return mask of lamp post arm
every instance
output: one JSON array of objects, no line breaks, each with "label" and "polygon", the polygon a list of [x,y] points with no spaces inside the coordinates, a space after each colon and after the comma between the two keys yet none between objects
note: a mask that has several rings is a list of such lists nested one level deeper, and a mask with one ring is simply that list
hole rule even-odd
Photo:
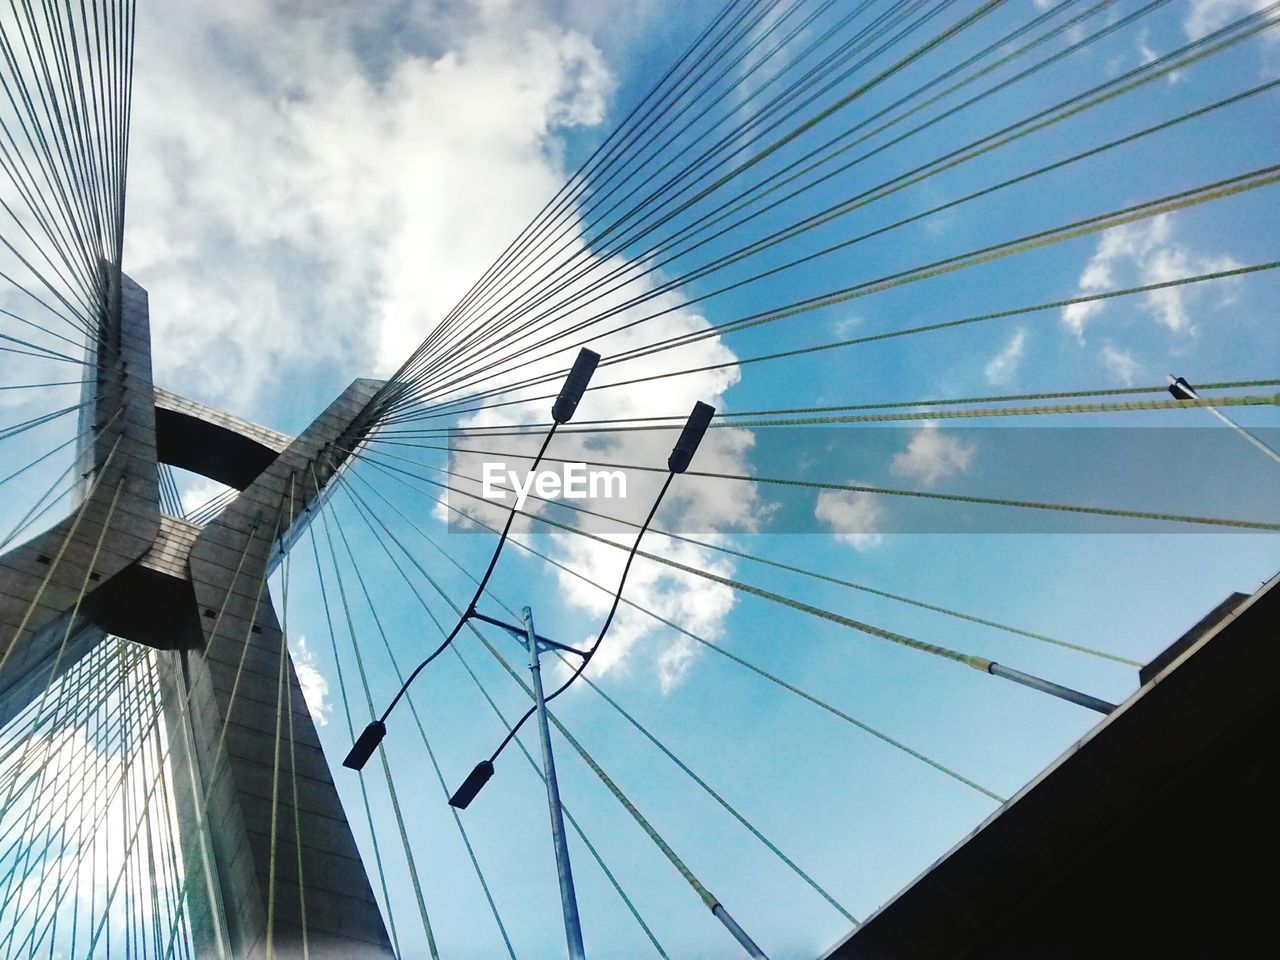
[{"label": "lamp post arm", "polygon": [[[591,659],[597,651],[611,626],[619,604],[631,566],[640,544],[675,476],[675,472],[669,472],[642,525],[630,550],[609,611],[595,641],[587,651],[572,650],[583,658],[568,679],[550,694],[545,697],[545,703],[549,703],[564,692],[582,675]],[[537,708],[531,706],[512,727],[492,755],[489,762],[494,762],[502,751],[515,736],[524,723],[533,715]]]},{"label": "lamp post arm", "polygon": [[[492,576],[518,510],[513,502],[500,536],[486,569],[479,581],[475,593],[454,627],[440,644],[411,672],[379,718],[383,724],[422,670],[447,649],[470,617],[480,617],[475,608]],[[553,422],[529,470],[536,470],[547,449],[560,423]]]}]

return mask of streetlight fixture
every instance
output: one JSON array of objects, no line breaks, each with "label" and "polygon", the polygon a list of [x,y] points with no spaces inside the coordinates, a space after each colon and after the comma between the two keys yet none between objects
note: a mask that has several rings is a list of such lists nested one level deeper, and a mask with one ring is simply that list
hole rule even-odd
[{"label": "streetlight fixture", "polygon": [[586,348],[582,348],[553,406],[552,417],[556,424],[566,423],[571,419],[600,360],[600,355]]},{"label": "streetlight fixture", "polygon": [[[537,717],[567,942],[570,960],[582,960],[585,956],[548,721],[547,704],[579,679],[612,625],[635,554],[675,475],[686,471],[714,415],[714,407],[698,401],[687,420],[668,459],[668,473],[630,549],[610,610],[593,645],[585,651],[559,643],[536,633],[531,607],[524,607],[521,625],[511,624],[479,612],[476,607],[494,571],[518,508],[513,503],[488,565],[467,608],[440,645],[412,671],[380,717],[370,722],[354,743],[342,765],[361,771],[387,734],[386,720],[418,675],[452,643],[464,625],[474,618],[501,628],[520,641],[528,656],[534,704],[513,726],[491,756],[477,765],[448,801],[455,808],[466,809],[493,776],[497,758],[531,716]],[[582,348],[552,407],[552,424],[530,469],[535,471],[559,425],[570,422],[600,360],[598,353]],[[579,656],[579,664],[568,679],[549,695],[544,692],[540,667],[540,654],[550,648]]]},{"label": "streetlight fixture", "polygon": [[[517,511],[514,501],[497,544],[473,597],[461,617],[440,645],[411,672],[380,717],[367,725],[343,761],[343,766],[358,771],[362,770],[386,734],[386,720],[421,671],[449,647],[468,620],[476,614],[475,607],[493,573]],[[600,358],[600,354],[582,347],[553,406],[553,422],[530,468],[531,472],[538,467],[558,426],[570,420],[589,383]]]},{"label": "streetlight fixture", "polygon": [[385,736],[386,732],[386,727],[383,720],[373,720],[362,732],[344,760],[342,765],[355,770],[361,770],[366,764]]},{"label": "streetlight fixture", "polygon": [[[547,704],[566,690],[579,678],[605,638],[615,616],[629,571],[642,539],[653,519],[675,475],[686,471],[714,413],[714,407],[700,402],[695,405],[668,460],[669,472],[631,547],[609,611],[593,645],[585,651],[550,640],[536,633],[531,608],[523,608],[522,625],[517,626],[474,611],[472,616],[503,629],[521,641],[527,650],[534,703],[511,728],[491,756],[477,764],[448,802],[456,808],[466,809],[493,775],[497,758],[531,716],[537,718],[564,920],[570,960],[582,960],[585,955],[564,825],[548,719]],[[546,649],[556,649],[577,655],[581,659],[570,677],[549,695],[545,695],[540,668],[540,655]]]},{"label": "streetlight fixture", "polygon": [[[566,681],[544,699],[547,704],[563,693],[580,677],[605,638],[616,613],[630,569],[640,544],[676,474],[686,472],[715,412],[714,406],[698,401],[689,416],[668,459],[668,474],[630,548],[611,606],[594,643],[586,650],[569,647],[537,636],[538,645],[554,647],[580,656],[580,662]],[[486,765],[490,768],[524,723],[539,711],[536,701],[512,727],[488,760],[479,764],[450,801],[453,806],[465,808],[477,794],[467,788],[475,779],[482,786],[492,774],[483,775]],[[521,635],[521,628],[475,613],[477,618],[503,628],[515,635]]]},{"label": "streetlight fixture", "polygon": [[[1257,437],[1228,417],[1215,407],[1205,406],[1204,408],[1222,422],[1237,432],[1271,459],[1280,464],[1280,453],[1273,449]],[[1194,387],[1184,378],[1168,374],[1168,391],[1176,400],[1199,400],[1200,398]]]},{"label": "streetlight fixture", "polygon": [[668,459],[668,469],[672,474],[685,473],[715,413],[715,408],[698,400],[691,412]]}]

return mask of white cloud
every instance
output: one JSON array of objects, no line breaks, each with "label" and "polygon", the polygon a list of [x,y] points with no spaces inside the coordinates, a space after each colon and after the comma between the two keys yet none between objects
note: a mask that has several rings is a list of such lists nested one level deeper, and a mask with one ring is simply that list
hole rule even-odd
[{"label": "white cloud", "polygon": [[[883,535],[880,531],[887,513],[879,495],[865,492],[824,490],[818,495],[814,512],[815,518],[827,525],[833,532],[838,541],[849,544],[859,551],[873,548],[883,543]],[[859,485],[859,481],[850,480],[849,485]]]},{"label": "white cloud", "polygon": [[[632,566],[624,595],[630,600],[704,638],[716,640],[723,633],[723,622],[736,601],[732,589],[639,557]],[[695,661],[696,642],[656,623],[652,618],[624,604],[620,606],[606,639],[591,662],[589,673],[596,677],[640,661],[654,670],[664,693],[682,682]],[[558,560],[611,590],[618,582],[626,555],[625,551],[570,534],[557,534],[553,536]],[[584,647],[594,641],[612,596],[563,571],[558,578],[561,599],[586,613],[590,625],[580,640]],[[658,536],[644,540],[645,549],[660,554],[682,564],[722,576],[731,575],[733,568],[726,558],[705,548]],[[615,540],[629,546],[632,538],[623,535]]]},{"label": "white cloud", "polygon": [[831,322],[831,329],[837,338],[844,339],[848,338],[858,329],[862,326],[863,318],[858,315],[849,315],[836,319]]},{"label": "white cloud", "polygon": [[329,693],[328,682],[317,665],[313,651],[308,648],[305,636],[300,635],[296,644],[291,652],[292,661],[309,713],[317,726],[326,726],[331,715],[332,707],[328,697]]},{"label": "white cloud", "polygon": [[[1160,55],[1151,45],[1151,30],[1144,27],[1139,33],[1136,43],[1139,61],[1143,65],[1149,64],[1158,59]],[[1166,76],[1166,81],[1171,85],[1178,83],[1183,77],[1183,72],[1179,70],[1172,70]]]},{"label": "white cloud", "polygon": [[1027,331],[1020,327],[1013,333],[1005,344],[988,362],[984,368],[984,374],[989,383],[999,385],[1010,383],[1016,375],[1025,351]]},{"label": "white cloud", "polygon": [[1127,386],[1132,385],[1139,368],[1139,363],[1133,355],[1108,343],[1101,349],[1100,356],[1103,364],[1110,374],[1116,378],[1121,384]]},{"label": "white cloud", "polygon": [[[935,422],[927,422],[912,434],[905,448],[891,458],[889,466],[891,473],[926,488],[931,487],[941,480],[970,469],[975,452],[974,445],[940,430]],[[851,545],[858,550],[871,549],[883,543],[883,532],[888,512],[879,494],[848,490],[824,490],[817,497],[814,516],[835,534],[837,540]],[[849,486],[873,486],[857,480],[849,480]]]},{"label": "white cloud", "polygon": [[734,99],[740,104],[746,104],[754,98],[763,86],[793,64],[795,57],[815,41],[810,31],[801,30],[784,43],[778,42],[788,37],[794,24],[790,22],[800,5],[794,5],[784,9],[783,5],[769,5],[756,20],[753,12],[753,22],[744,46],[749,51],[736,66],[736,82],[733,88]]},{"label": "white cloud", "polygon": [[396,12],[330,2],[309,5],[253,4],[151,5],[140,28],[132,139],[126,267],[151,293],[157,376],[249,415],[286,389],[276,381],[281,368],[310,383],[325,375],[334,383],[397,366],[564,179],[558,130],[602,121],[613,81],[599,52],[584,34],[513,3],[466,8],[427,3]]},{"label": "white cloud", "polygon": [[176,477],[179,492],[184,510],[189,514],[207,505],[216,498],[224,496],[233,489],[217,481],[205,478],[180,470]]},{"label": "white cloud", "polygon": [[1149,46],[1150,34],[1149,29],[1145,28],[1139,33],[1137,43],[1140,61],[1143,65],[1151,63],[1158,58],[1157,53]]},{"label": "white cloud", "polygon": [[[1183,21],[1183,29],[1189,39],[1196,40],[1244,16],[1261,10],[1270,5],[1273,0],[1190,0],[1187,13]],[[1268,36],[1273,42],[1277,38]]]},{"label": "white cloud", "polygon": [[915,481],[925,487],[932,487],[940,480],[969,470],[975,450],[973,444],[965,442],[958,437],[939,430],[935,422],[927,422],[911,437],[906,448],[891,459],[890,470],[894,475]]},{"label": "white cloud", "polygon": [[[1226,270],[1240,265],[1229,256],[1203,254],[1173,239],[1173,220],[1171,214],[1163,214],[1147,221],[1119,226],[1105,231],[1079,278],[1078,287],[1081,294],[1098,293],[1130,285],[1149,285],[1190,275]],[[1143,308],[1152,318],[1172,332],[1183,334],[1193,332],[1194,326],[1189,307],[1190,294],[1182,288],[1171,287],[1147,293],[1142,300]],[[1062,312],[1062,321],[1082,342],[1086,325],[1106,309],[1107,301],[1095,301],[1068,305]]]},{"label": "white cloud", "polygon": [[[352,377],[391,372],[411,353],[565,180],[563,131],[604,121],[614,79],[588,31],[601,14],[593,5],[569,3],[550,11],[530,4],[495,2],[469,6],[440,2],[384,8],[331,3],[152,5],[140,31],[126,268],[150,291],[158,383],[184,383],[184,392],[277,424],[281,404],[296,402],[292,382],[331,382],[336,392]],[[739,375],[731,367],[656,384],[588,394],[581,415],[597,419],[688,412],[695,399],[717,403]],[[688,605],[678,618],[713,632],[731,604],[717,587],[637,571],[628,596],[662,611]],[[616,318],[617,323],[670,307],[672,312],[591,345],[605,355],[707,327],[707,321],[668,292]],[[726,499],[691,478],[680,478],[670,496],[666,517],[697,516],[704,530],[750,520],[757,503],[754,490]],[[633,642],[654,634],[653,664],[665,684],[678,682],[692,656],[647,620],[622,616],[596,669],[621,661]],[[664,463],[672,436],[632,435],[626,446],[567,434],[557,441],[556,456]],[[717,430],[699,453],[699,465],[743,472],[752,436],[744,430]],[[607,583],[611,549],[554,540],[554,556]],[[594,266],[588,280],[627,263],[589,251],[572,208],[563,232],[564,252]],[[528,412],[509,407],[470,417],[463,425],[486,426],[546,420],[542,407]],[[687,365],[731,363],[735,356],[715,338],[681,350]],[[651,279],[639,279],[594,305],[599,310],[654,289]],[[522,378],[555,371],[573,359],[569,354],[538,359],[519,370]],[[627,363],[626,378],[670,368],[664,355]],[[597,604],[575,588],[564,593],[569,606],[591,613]],[[651,477],[628,483],[637,498],[652,490]],[[529,290],[547,273],[536,270],[521,285]],[[713,558],[689,555],[689,563],[706,567]],[[566,328],[559,320],[538,338]]]}]

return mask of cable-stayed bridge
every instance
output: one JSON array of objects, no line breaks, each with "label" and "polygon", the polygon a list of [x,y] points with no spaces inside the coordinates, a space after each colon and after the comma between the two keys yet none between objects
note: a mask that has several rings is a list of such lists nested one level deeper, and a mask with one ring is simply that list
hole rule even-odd
[{"label": "cable-stayed bridge", "polygon": [[[570,791],[564,822],[582,897],[587,953],[605,956],[800,956],[813,930],[834,956],[956,956],[1022,949],[1058,916],[1039,893],[1088,912],[1086,865],[1120,878],[1115,862],[1148,862],[1134,822],[1153,809],[1170,825],[1212,793],[1184,771],[1239,762],[1220,744],[1260,737],[1276,693],[1264,621],[1274,591],[1234,599],[1158,665],[1124,637],[1073,636],[850,572],[816,548],[739,535],[806,512],[827,525],[778,528],[782,534],[869,547],[892,510],[909,533],[1215,532],[1275,543],[1277,451],[1266,426],[1280,386],[1261,334],[1256,366],[1215,367],[1188,384],[1059,381],[1022,391],[886,397],[864,391],[865,368],[901,348],[902,383],[962,337],[1065,318],[1079,329],[1102,309],[1135,304],[1173,320],[1196,295],[1222,313],[1274,289],[1275,249],[1210,260],[1161,242],[1173,222],[1244,237],[1273,209],[1280,166],[1258,118],[1274,117],[1278,81],[1255,65],[1274,40],[1278,5],[1247,5],[1136,60],[1172,3],[732,0],[717,8],[560,189],[390,377],[355,380],[293,437],[196,400],[153,376],[152,306],[126,264],[128,158],[139,12],[130,2],[18,2],[0,13],[0,239],[0,520],[0,956],[253,957],[529,956],[527,887],[556,888],[549,858],[516,877],[503,847],[531,823],[544,850],[543,780],[525,659],[502,626],[550,590],[598,617],[585,631],[558,613],[537,629],[581,631],[543,653],[552,707],[547,722]],[[873,481],[838,458],[873,429],[936,437],[954,425],[1062,422],[1126,428],[1155,446],[1145,427],[1212,426],[1214,415],[1231,427],[1147,476],[1099,487],[1066,439],[1043,474],[1022,466],[989,487],[923,476]],[[847,765],[869,796],[900,790],[904,807],[959,807],[981,830],[895,899],[845,859],[803,842],[802,818],[855,835],[857,800],[820,786],[833,763]],[[608,674],[609,653],[630,633],[669,639],[666,670],[702,657],[741,689],[742,723],[795,710],[797,729],[724,765],[717,716],[674,730]],[[1037,711],[1087,738],[1024,789],[941,733],[967,723],[951,702]],[[571,503],[535,486],[519,507],[485,498],[484,464],[582,465],[626,475],[632,495]],[[1047,257],[1080,244],[1125,252],[1144,267],[1131,283],[1100,267],[1065,292]],[[304,692],[303,633],[330,664],[339,754],[320,732]],[[693,399],[720,406],[691,465],[664,464]],[[631,766],[639,748],[708,818],[696,828]],[[602,357],[571,421],[554,405],[581,347]],[[474,804],[448,805],[478,758],[496,780]],[[358,773],[338,763],[369,721],[384,721]],[[748,637],[726,636],[707,608],[744,604]],[[473,906],[485,929],[455,944],[454,895]],[[829,638],[862,652],[842,670],[803,644]],[[184,504],[178,478],[193,473],[221,486],[205,503]],[[693,936],[662,915],[677,900],[707,925]],[[1250,682],[1228,693],[1229,648],[1251,664]],[[593,911],[607,906],[626,943],[593,933]],[[872,328],[847,314],[884,301],[894,318]],[[857,682],[873,670],[910,722]],[[1050,846],[1056,836],[1085,849],[1093,830],[1113,839],[1077,857]],[[630,833],[623,854],[601,815],[604,806]],[[1112,171],[1148,165],[1139,194]],[[956,215],[981,222],[977,236],[947,232]],[[606,723],[634,738],[624,750],[597,729]],[[638,849],[653,858],[640,882],[631,862]],[[1224,865],[1197,848],[1190,868]],[[761,384],[744,409],[731,391]]]}]

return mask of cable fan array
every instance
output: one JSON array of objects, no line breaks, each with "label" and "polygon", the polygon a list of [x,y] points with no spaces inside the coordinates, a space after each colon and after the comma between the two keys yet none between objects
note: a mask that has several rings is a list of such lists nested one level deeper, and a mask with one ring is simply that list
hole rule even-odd
[{"label": "cable fan array", "polygon": [[[376,723],[377,688],[406,690],[399,607],[425,612],[438,634],[426,648],[450,655],[514,737],[499,683],[523,712],[531,695],[500,625],[470,622],[463,595],[486,596],[517,623],[521,600],[473,571],[484,561],[432,526],[494,533],[526,554],[534,582],[607,600],[612,591],[600,565],[625,559],[641,518],[609,502],[577,503],[534,493],[505,519],[483,493],[482,467],[497,460],[527,467],[584,463],[645,483],[655,445],[668,442],[689,391],[710,389],[723,398],[708,436],[723,435],[722,453],[746,432],[903,423],[1060,421],[1138,423],[1273,409],[1275,379],[1226,377],[1191,394],[1158,385],[1063,386],[1013,393],[874,395],[856,374],[816,391],[812,378],[897,352],[903,365],[1014,324],[1045,326],[1065,315],[1270,281],[1275,256],[1076,290],[1050,256],[1171,217],[1235,218],[1247,196],[1270,197],[1278,169],[1226,148],[1207,163],[1119,188],[1102,170],[1191,144],[1208,129],[1229,130],[1274,105],[1276,82],[1245,68],[1275,25],[1277,6],[1266,6],[1145,57],[1130,56],[1135,39],[1168,27],[1169,3],[1062,2],[1026,9],[995,3],[772,3],[728,2],[438,324],[381,391],[379,429],[350,453],[357,465],[341,474],[328,519],[340,536],[316,550],[320,579],[358,581],[335,602],[361,608],[345,630]],[[779,668],[761,661],[766,642],[711,635],[658,593],[621,598],[649,642],[707,653],[754,684],[753,698],[778,694],[870,741],[841,741],[853,757],[873,742],[989,804],[1003,802],[1004,792],[824,690],[798,666],[818,636],[854,636],[983,673],[1106,714],[1113,703],[1009,664],[1063,664],[1046,650],[1091,660],[1099,672],[1140,666],[1136,651],[1092,638],[1060,637],[881,585],[781,551],[772,538],[737,540],[675,508],[659,515],[635,561],[669,577],[668,595],[722,588],[752,613],[733,621],[749,635],[758,610],[793,630]],[[812,924],[858,924],[853,887],[809,865],[756,816],[768,795],[698,769],[719,764],[715,747],[684,758],[659,716],[625,704],[643,695],[606,671],[552,721],[584,772],[578,793],[608,797],[705,907],[724,909],[691,863],[706,851],[678,851],[663,789],[642,780],[618,754],[629,788],[583,740],[616,745],[598,726],[630,728],[668,771],[758,843],[760,856],[816,898]],[[1277,531],[1275,517],[1006,493],[857,482],[838,475],[773,473],[723,454],[738,469],[690,469],[723,499],[764,502],[778,488],[1077,519],[1076,532],[1116,519],[1166,529]],[[358,749],[367,760],[381,741],[386,789],[393,792],[394,764],[463,737],[471,720],[432,703],[445,681],[407,695],[420,743],[382,727]],[[576,350],[587,347],[603,356],[587,394],[591,412],[541,447],[548,408]],[[578,834],[643,941],[667,957],[660,923],[643,911],[604,847]],[[485,874],[473,831],[451,810],[501,942],[515,956],[493,876]],[[755,943],[795,943],[795,928],[757,906],[733,910]],[[867,604],[933,615],[931,634],[912,634],[855,613]],[[852,306],[881,316],[878,327],[852,332],[839,321]],[[359,651],[372,626],[392,671]],[[365,584],[361,570],[394,570],[390,583]],[[415,903],[423,930],[433,931],[426,895]],[[363,714],[357,706],[345,731],[354,742]],[[981,224],[975,231],[949,228],[961,216]]]},{"label": "cable fan array", "polygon": [[[1276,453],[1264,431],[1280,382],[1269,369],[1190,368],[1174,385],[1087,381],[1079,363],[1046,382],[996,388],[958,362],[1018,328],[1047,337],[1064,319],[1198,298],[1215,305],[1272,289],[1280,255],[1247,248],[1249,217],[1273,210],[1280,159],[1248,133],[1275,110],[1278,83],[1255,65],[1274,35],[1280,2],[1189,31],[1169,0],[866,0],[727,0],[701,27],[383,386],[370,404],[377,422],[358,444],[321,453],[334,478],[297,474],[287,495],[314,494],[304,533],[287,543],[270,590],[330,758],[352,749],[348,771],[332,764],[397,956],[536,955],[557,938],[542,793],[547,777],[522,725],[536,696],[507,630],[533,595],[546,606],[557,701],[546,717],[561,756],[565,830],[577,863],[587,953],[807,955],[848,932],[962,832],[1003,803],[1025,778],[1007,753],[1065,743],[1114,707],[1148,653],[1138,639],[1035,626],[1016,596],[998,610],[917,589],[922,577],[851,557],[861,532],[781,528],[780,494],[874,511],[905,505],[982,517],[1015,514],[1085,532],[1112,528],[1275,535],[1280,521],[1256,501],[1169,500],[1137,483],[1108,500],[1061,483],[1049,496],[1011,475],[988,487],[880,481],[838,466],[836,450],[893,425],[941,431],[948,424],[1207,425],[1223,417],[1266,490]],[[120,344],[118,324],[135,20],[133,3],[15,3],[0,16],[0,435],[3,550],[47,526],[105,464],[129,424],[93,422],[81,385]],[[0,729],[1,955],[191,957],[201,878],[182,859],[204,836],[175,818],[169,748],[182,733],[156,653],[112,637],[76,663]],[[302,872],[301,783],[280,773],[296,746],[282,656],[276,702],[269,895],[305,901],[325,880]],[[1139,276],[1079,283],[1080,266],[1105,239],[1183,222],[1241,237],[1229,258],[1176,257]],[[526,472],[580,463],[626,476],[628,496],[570,501],[543,493],[486,495],[484,466],[499,460]],[[708,400],[700,458],[668,497],[665,459],[693,401]],[[201,526],[236,499],[231,489],[192,507],[166,466],[157,481],[163,513]],[[572,426],[557,391],[583,349],[601,357]],[[494,742],[525,756],[477,798]],[[606,624],[598,636],[572,637],[584,612]],[[755,461],[767,438],[782,437],[785,458]],[[295,819],[275,815],[290,788]]]}]

